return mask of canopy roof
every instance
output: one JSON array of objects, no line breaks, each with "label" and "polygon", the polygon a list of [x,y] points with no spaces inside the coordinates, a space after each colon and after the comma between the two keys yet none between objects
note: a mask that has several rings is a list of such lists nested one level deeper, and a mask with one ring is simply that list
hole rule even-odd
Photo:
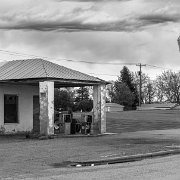
[{"label": "canopy roof", "polygon": [[96,77],[91,76],[65,67],[42,59],[27,59],[25,60],[20,60],[8,61],[4,63],[0,66],[0,83],[8,83],[6,82],[13,83],[17,83],[30,84],[35,85],[33,84],[38,84],[39,81],[50,80],[50,81],[54,81],[56,86],[79,86],[101,84],[107,84],[107,82]]}]

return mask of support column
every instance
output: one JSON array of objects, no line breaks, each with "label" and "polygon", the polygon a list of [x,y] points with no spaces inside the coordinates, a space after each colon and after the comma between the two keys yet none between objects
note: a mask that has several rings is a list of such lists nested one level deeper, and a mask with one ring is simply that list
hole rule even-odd
[{"label": "support column", "polygon": [[100,125],[101,133],[105,133],[106,131],[106,85],[101,85],[100,89],[101,87],[101,125],[100,123],[101,127]]},{"label": "support column", "polygon": [[92,133],[96,134],[99,133],[105,133],[106,131],[106,113],[105,109],[106,93],[106,85],[98,85],[93,87],[93,105],[94,121],[92,127]]},{"label": "support column", "polygon": [[39,82],[39,91],[40,109],[40,134],[43,135],[50,135],[54,134],[54,82],[46,81],[42,82]]}]

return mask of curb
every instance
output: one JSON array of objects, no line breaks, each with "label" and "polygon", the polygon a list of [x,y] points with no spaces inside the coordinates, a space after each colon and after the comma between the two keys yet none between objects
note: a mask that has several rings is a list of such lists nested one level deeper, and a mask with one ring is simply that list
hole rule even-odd
[{"label": "curb", "polygon": [[75,135],[77,134],[67,135],[59,135],[57,134],[56,138],[80,138],[89,137],[87,138],[92,137],[98,137],[111,135],[115,135],[118,133],[104,133],[100,134],[79,134]]},{"label": "curb", "polygon": [[176,150],[160,151],[152,153],[140,154],[128,156],[124,156],[112,159],[101,160],[89,161],[83,161],[75,162],[71,162],[70,166],[78,167],[91,166],[105,165],[110,164],[122,163],[138,161],[145,159],[153,158],[157,157],[161,157],[165,156],[172,155],[180,154],[180,149]]}]

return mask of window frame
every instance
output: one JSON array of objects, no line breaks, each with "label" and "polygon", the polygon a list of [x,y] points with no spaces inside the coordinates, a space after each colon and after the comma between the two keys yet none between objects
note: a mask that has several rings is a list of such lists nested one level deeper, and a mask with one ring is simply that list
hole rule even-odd
[{"label": "window frame", "polygon": [[[19,98],[18,94],[4,94],[4,124],[10,124],[8,125],[15,124],[19,124]],[[5,97],[8,96],[13,96],[14,97],[15,95],[16,99],[16,102],[17,100],[16,105],[17,109],[16,110],[16,117],[17,115],[16,120],[17,118],[16,122],[5,122]]]}]

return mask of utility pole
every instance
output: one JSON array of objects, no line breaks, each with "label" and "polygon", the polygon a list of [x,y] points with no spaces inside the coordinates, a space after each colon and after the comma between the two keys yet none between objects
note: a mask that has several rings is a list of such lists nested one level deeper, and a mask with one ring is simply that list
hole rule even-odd
[{"label": "utility pole", "polygon": [[177,40],[179,49],[180,52],[180,35]]},{"label": "utility pole", "polygon": [[147,66],[144,64],[138,63],[140,64],[135,65],[140,67],[140,70],[138,74],[139,74],[140,78],[138,79],[140,79],[139,86],[139,108],[141,105],[141,98],[142,94],[141,96],[142,92],[142,66]]}]

